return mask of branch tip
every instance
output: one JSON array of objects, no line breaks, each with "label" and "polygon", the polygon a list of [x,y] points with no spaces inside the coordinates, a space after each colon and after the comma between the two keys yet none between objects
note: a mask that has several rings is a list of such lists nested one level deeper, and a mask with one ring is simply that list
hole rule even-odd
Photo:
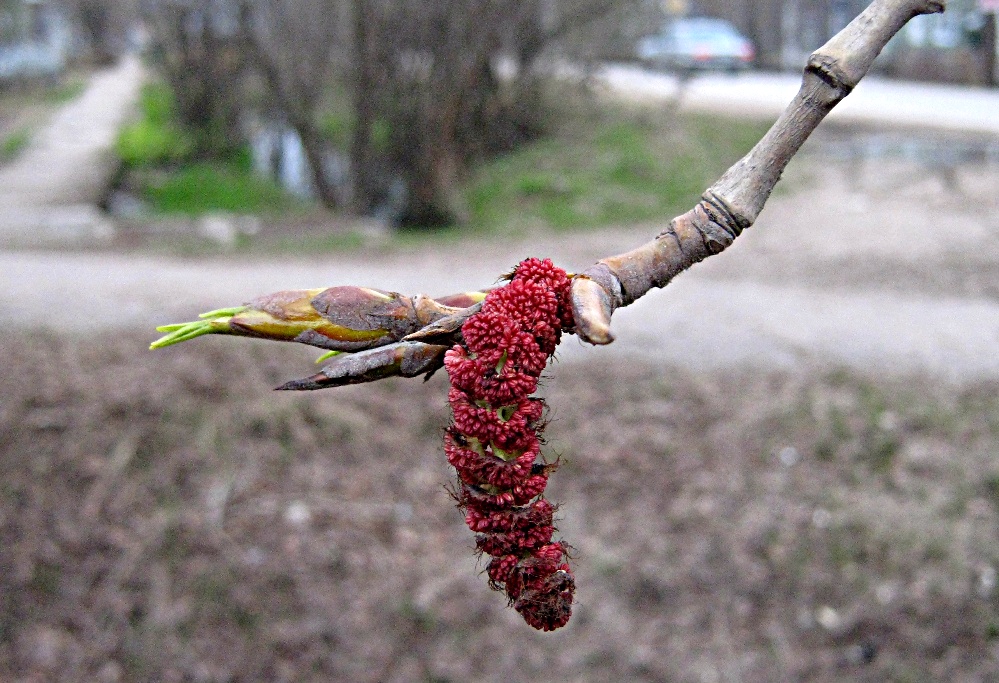
[{"label": "branch tip", "polygon": [[611,317],[613,310],[611,298],[605,289],[595,281],[585,276],[577,276],[572,282],[571,297],[576,334],[584,341],[596,345],[606,345],[614,342],[614,336],[610,328]]}]

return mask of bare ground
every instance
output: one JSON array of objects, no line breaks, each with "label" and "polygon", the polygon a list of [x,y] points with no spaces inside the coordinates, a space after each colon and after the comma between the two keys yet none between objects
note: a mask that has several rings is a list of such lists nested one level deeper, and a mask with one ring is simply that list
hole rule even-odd
[{"label": "bare ground", "polygon": [[560,507],[562,533],[575,547],[579,600],[570,627],[553,634],[535,634],[487,588],[470,536],[444,487],[451,479],[439,446],[445,417],[445,379],[401,381],[302,396],[272,393],[267,389],[303,369],[296,349],[206,344],[159,356],[143,353],[146,338],[127,336],[110,343],[77,344],[58,338],[4,335],[0,444],[0,679],[18,681],[551,681],[998,680],[999,465],[994,457],[999,429],[999,401],[994,380],[958,387],[922,381],[890,382],[843,371],[815,375],[772,372],[697,373],[647,362],[556,366],[546,388],[552,411],[548,446],[565,459],[549,489]]}]

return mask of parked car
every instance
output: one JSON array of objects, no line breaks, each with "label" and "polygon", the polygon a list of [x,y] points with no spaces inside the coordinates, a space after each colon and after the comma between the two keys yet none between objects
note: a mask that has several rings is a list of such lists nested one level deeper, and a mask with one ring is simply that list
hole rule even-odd
[{"label": "parked car", "polygon": [[735,71],[750,68],[755,58],[755,48],[750,40],[738,32],[734,26],[725,20],[705,17],[678,18],[665,25],[661,32],[641,39],[636,46],[636,55],[645,64],[652,67],[683,71],[703,69],[717,69]]},{"label": "parked car", "polygon": [[51,81],[57,78],[63,71],[65,67],[65,55],[51,46],[40,43],[22,43],[9,46],[0,47],[0,86],[29,81]]}]

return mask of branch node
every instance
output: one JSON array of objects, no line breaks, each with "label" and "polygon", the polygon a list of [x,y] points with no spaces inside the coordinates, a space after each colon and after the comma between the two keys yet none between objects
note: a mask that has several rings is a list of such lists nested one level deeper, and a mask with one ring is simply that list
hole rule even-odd
[{"label": "branch node", "polygon": [[469,307],[457,310],[450,315],[439,318],[419,330],[404,337],[402,341],[413,342],[422,342],[427,344],[444,345],[450,346],[457,342],[462,326],[466,320],[483,308],[480,302]]},{"label": "branch node", "polygon": [[701,207],[708,216],[711,222],[722,228],[733,240],[752,225],[753,221],[733,210],[724,199],[709,189],[702,196]]},{"label": "branch node", "polygon": [[837,93],[837,100],[844,98],[851,93],[856,84],[840,67],[838,59],[817,51],[810,56],[805,72],[811,72]]}]

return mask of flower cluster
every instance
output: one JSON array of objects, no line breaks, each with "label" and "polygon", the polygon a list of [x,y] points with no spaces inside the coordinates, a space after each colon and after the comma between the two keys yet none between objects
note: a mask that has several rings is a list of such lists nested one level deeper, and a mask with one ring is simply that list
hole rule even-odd
[{"label": "flower cluster", "polygon": [[476,547],[491,558],[486,569],[492,588],[505,591],[512,605],[532,627],[547,631],[566,625],[570,617],[575,582],[567,562],[567,544],[554,540],[554,506],[542,496],[553,466],[541,459],[539,436],[542,428],[543,400],[532,397],[541,374],[559,342],[562,330],[571,327],[571,311],[568,304],[570,279],[549,260],[527,259],[516,268],[509,283],[487,295],[481,310],[465,322],[461,332],[466,346],[457,345],[446,353],[445,364],[452,385],[448,396],[455,422],[445,433],[445,452],[459,479],[458,499],[470,529],[477,533]]}]

